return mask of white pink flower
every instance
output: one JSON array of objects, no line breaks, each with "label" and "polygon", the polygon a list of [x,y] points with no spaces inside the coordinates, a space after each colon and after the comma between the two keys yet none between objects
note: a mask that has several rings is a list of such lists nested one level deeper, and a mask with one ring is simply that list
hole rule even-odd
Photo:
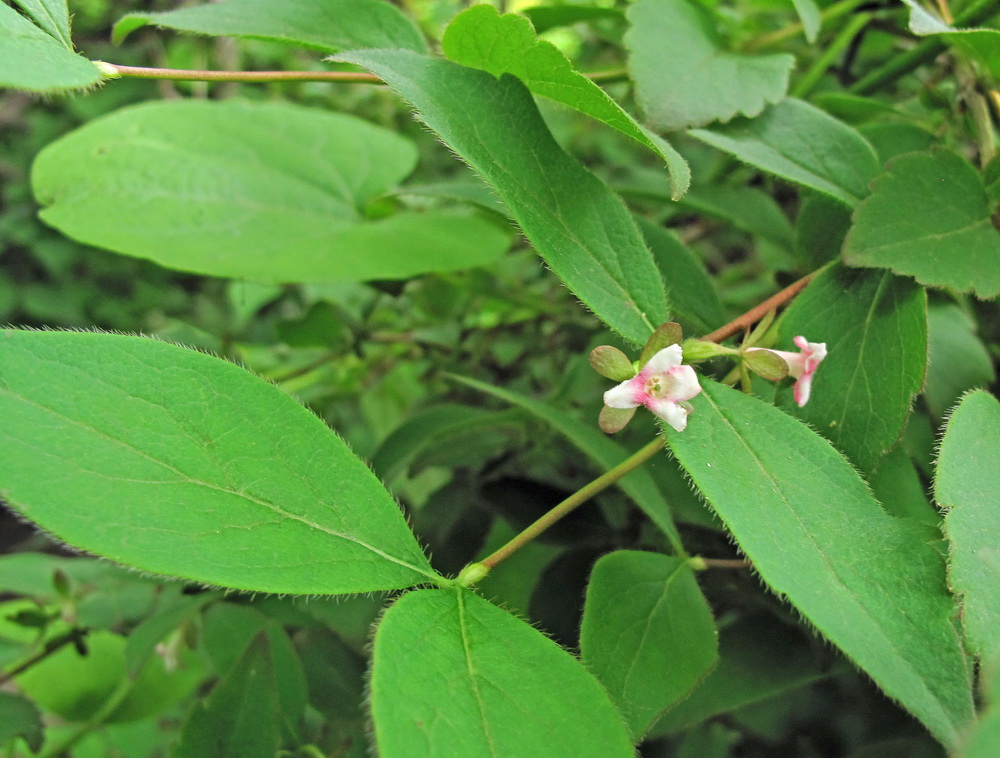
[{"label": "white pink flower", "polygon": [[[817,368],[827,354],[826,343],[809,343],[804,336],[796,336],[792,342],[801,349],[799,353],[777,350],[770,351],[783,359],[788,366],[788,374],[796,379],[793,390],[794,398],[799,407],[804,406],[810,398],[812,378]],[[751,348],[747,351],[761,350],[765,348]]]},{"label": "white pink flower", "polygon": [[618,409],[632,409],[643,405],[679,432],[685,429],[689,412],[686,402],[702,392],[695,372],[689,365],[682,365],[683,351],[678,343],[656,352],[652,357],[633,378],[624,381],[604,394],[604,402],[607,407]]}]

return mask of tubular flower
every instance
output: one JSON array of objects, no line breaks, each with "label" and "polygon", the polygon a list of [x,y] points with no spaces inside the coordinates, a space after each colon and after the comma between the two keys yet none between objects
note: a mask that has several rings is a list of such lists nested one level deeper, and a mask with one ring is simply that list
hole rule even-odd
[{"label": "tubular flower", "polygon": [[682,365],[683,351],[678,343],[656,352],[652,357],[633,378],[624,381],[604,394],[604,402],[607,407],[618,409],[631,409],[643,405],[678,431],[684,431],[690,411],[685,401],[692,399],[702,391],[695,372],[690,366]]},{"label": "tubular flower", "polygon": [[[826,343],[809,343],[804,336],[796,336],[793,341],[796,346],[800,348],[799,353],[776,350],[770,351],[783,359],[788,366],[788,374],[796,379],[793,390],[794,398],[799,407],[803,407],[810,398],[812,378],[817,368],[827,354]],[[764,349],[762,348],[750,348],[750,351]]]}]

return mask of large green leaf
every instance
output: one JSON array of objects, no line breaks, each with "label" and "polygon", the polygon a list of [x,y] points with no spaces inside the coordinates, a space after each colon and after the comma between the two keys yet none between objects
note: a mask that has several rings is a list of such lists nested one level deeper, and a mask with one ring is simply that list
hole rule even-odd
[{"label": "large green leaf", "polygon": [[674,310],[674,317],[686,327],[698,333],[706,333],[716,328],[725,321],[723,308],[713,282],[699,258],[689,249],[668,229],[643,218],[637,217],[639,227],[665,280],[668,294]]},{"label": "large green leaf", "polygon": [[911,281],[885,272],[860,271],[836,265],[824,271],[795,300],[780,323],[781,347],[795,351],[791,339],[800,334],[812,342],[826,342],[829,354],[816,372],[811,397],[806,407],[796,408],[790,398],[785,407],[833,442],[861,470],[868,473],[882,455],[895,445],[901,434],[915,396],[922,388],[927,362],[927,304],[925,292]]},{"label": "large green leaf", "polygon": [[891,161],[886,172],[875,181],[871,195],[856,208],[853,226],[844,242],[843,257],[849,265],[888,268],[930,286],[947,287],[989,299],[1000,294],[1000,238],[992,220],[993,209],[980,175],[968,161],[954,152],[942,149],[927,153],[910,153]]},{"label": "large green leaf", "polygon": [[650,552],[618,551],[601,558],[594,566],[588,586],[580,635],[581,659],[603,684],[624,715],[634,740],[638,740],[667,708],[682,699],[718,662],[718,643],[712,614],[687,561]]},{"label": "large green leaf", "polygon": [[973,713],[969,664],[952,621],[955,605],[947,591],[941,557],[928,541],[923,526],[891,516],[881,509],[856,471],[832,446],[801,423],[771,405],[733,389],[703,379],[703,392],[691,402],[695,409],[683,434],[664,427],[671,449],[751,561],[762,579],[869,675],[890,696],[919,718],[940,741],[953,747]]},{"label": "large green leaf", "polygon": [[490,5],[476,5],[460,13],[448,26],[442,40],[442,47],[448,58],[464,65],[485,70],[498,77],[507,72],[522,80],[532,92],[555,100],[594,118],[625,134],[656,153],[665,163],[670,171],[671,193],[675,200],[684,194],[690,182],[690,170],[685,160],[662,138],[640,125],[595,83],[575,70],[564,54],[550,42],[539,40],[530,21],[519,14],[501,14]]},{"label": "large green leaf", "polygon": [[216,36],[253,37],[290,43],[330,52],[363,48],[404,48],[422,52],[427,50],[426,43],[416,26],[401,10],[385,0],[286,0],[226,0],[222,2],[211,2],[164,12],[134,13],[124,16],[114,27],[114,39],[118,43],[134,30],[150,24],[186,32]]},{"label": "large green leaf", "polygon": [[393,499],[374,476],[320,420],[281,391],[232,364],[204,354],[148,339],[108,333],[0,331],[0,442],[0,495],[23,515],[70,544],[147,571],[237,588],[270,592],[335,594],[397,588],[437,579]]},{"label": "large green leaf", "polygon": [[684,731],[711,718],[803,687],[830,674],[827,661],[820,661],[810,648],[808,640],[796,629],[769,617],[738,619],[719,630],[719,663],[690,695],[670,709],[653,727],[648,737],[652,738]]},{"label": "large green leaf", "polygon": [[[45,92],[91,87],[102,80],[102,75],[93,63],[72,51],[65,42],[34,25],[24,16],[5,3],[0,2],[0,87]],[[28,6],[33,11],[38,9],[30,2]]]},{"label": "large green leaf", "polygon": [[713,18],[700,4],[686,0],[638,0],[627,11],[631,26],[624,40],[629,52],[629,72],[636,85],[636,96],[650,123],[659,129],[670,130],[701,126],[717,120],[726,121],[738,115],[757,116],[767,104],[783,99],[794,58],[786,54],[747,56],[724,51]]},{"label": "large green leaf", "polygon": [[46,33],[59,40],[67,49],[73,51],[73,46],[71,38],[69,13],[66,0],[14,0]]},{"label": "large green leaf", "polygon": [[853,206],[868,194],[868,185],[879,171],[879,163],[874,149],[855,129],[801,100],[788,98],[777,104],[769,107],[757,118],[736,120],[730,124],[691,131],[692,136],[732,155],[742,161],[787,180],[813,189]]},{"label": "large green leaf", "polygon": [[601,319],[632,342],[642,345],[656,326],[668,320],[667,296],[655,263],[623,201],[600,180],[563,152],[547,129],[527,88],[517,79],[507,74],[498,80],[489,73],[399,50],[395,51],[366,51],[337,56],[371,69],[417,108],[419,117],[496,190],[541,256],[567,285]]},{"label": "large green leaf", "polygon": [[271,623],[254,638],[236,664],[220,681],[205,701],[197,703],[190,712],[173,755],[177,758],[273,758],[280,747],[298,742],[296,728],[306,706],[306,684],[301,662],[285,632],[276,624]]},{"label": "large green leaf", "polygon": [[1000,512],[997,498],[1000,491],[1000,404],[990,393],[980,390],[967,395],[951,416],[940,449],[935,480],[935,497],[939,505],[948,510],[943,524],[950,542],[949,563],[949,578],[953,591],[961,595],[963,606],[962,619],[970,649],[979,657],[987,657],[1000,650]]},{"label": "large green leaf", "polygon": [[375,220],[366,219],[366,206],[410,174],[418,158],[412,143],[355,117],[275,103],[173,101],[136,106],[92,122],[48,146],[36,159],[31,180],[45,221],[74,239],[183,270],[267,282],[393,279],[484,264],[494,260],[507,248],[510,232],[490,220],[468,210],[403,211]]},{"label": "large green leaf", "polygon": [[425,590],[405,594],[384,615],[375,635],[371,684],[371,707],[378,753],[384,758],[421,758],[425,756],[479,756],[531,758],[630,758],[635,754],[623,723],[600,684],[578,661],[532,627],[465,589]]}]

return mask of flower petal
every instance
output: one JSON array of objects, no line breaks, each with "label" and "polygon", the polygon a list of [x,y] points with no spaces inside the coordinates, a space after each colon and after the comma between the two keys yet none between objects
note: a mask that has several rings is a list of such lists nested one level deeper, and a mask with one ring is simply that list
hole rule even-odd
[{"label": "flower petal", "polygon": [[647,407],[656,415],[665,421],[672,427],[679,432],[685,429],[687,422],[688,411],[677,403],[673,401],[665,399],[654,399],[647,403]]},{"label": "flower petal", "polygon": [[795,384],[793,390],[793,395],[796,402],[799,407],[803,407],[809,400],[811,393],[812,373],[806,373]]},{"label": "flower petal", "polygon": [[692,367],[682,364],[667,372],[671,381],[670,391],[666,399],[673,401],[684,401],[692,399],[702,391],[696,373]]},{"label": "flower petal", "polygon": [[664,373],[681,365],[683,358],[683,350],[680,344],[675,344],[658,351],[642,368],[641,373],[646,375],[658,373]]},{"label": "flower petal", "polygon": [[625,381],[604,393],[604,405],[613,408],[634,408],[644,403],[647,397],[641,381],[636,381],[640,378],[636,377]]}]

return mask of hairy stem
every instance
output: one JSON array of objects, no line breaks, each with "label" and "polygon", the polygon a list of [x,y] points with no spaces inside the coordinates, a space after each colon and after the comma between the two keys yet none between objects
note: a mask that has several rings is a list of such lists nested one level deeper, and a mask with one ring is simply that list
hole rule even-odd
[{"label": "hairy stem", "polygon": [[[324,82],[385,84],[376,74],[364,72],[314,71],[234,71],[179,69],[129,66],[99,61],[95,61],[107,78],[127,77],[149,79],[212,82],[233,82],[256,83],[279,82]],[[596,83],[609,83],[628,79],[628,71],[623,67],[583,74]]]},{"label": "hairy stem", "polygon": [[101,62],[100,67],[110,77],[123,77],[194,81],[248,82],[255,83],[297,81],[305,82],[312,81],[383,84],[382,80],[374,74],[363,72],[311,71],[233,71],[199,70],[141,67],[130,66]]},{"label": "hairy stem", "polygon": [[533,540],[552,525],[577,507],[616,482],[659,452],[664,446],[663,438],[657,437],[627,459],[568,497],[533,523],[496,551],[479,563],[489,571],[519,549]]}]

